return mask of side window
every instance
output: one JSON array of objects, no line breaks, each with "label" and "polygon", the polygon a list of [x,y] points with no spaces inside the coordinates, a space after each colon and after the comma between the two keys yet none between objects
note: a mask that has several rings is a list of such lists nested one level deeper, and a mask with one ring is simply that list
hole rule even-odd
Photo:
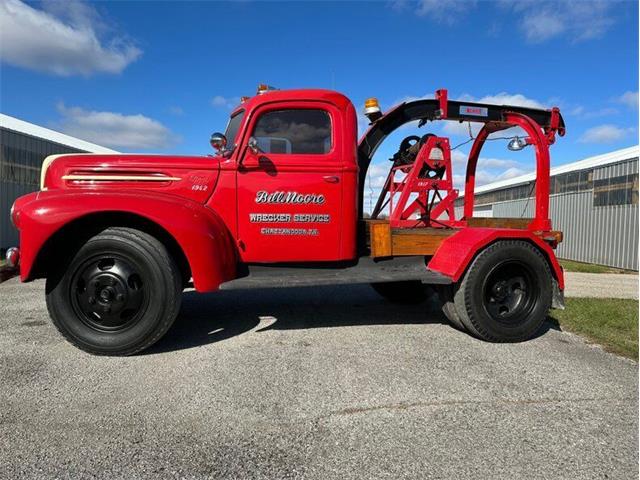
[{"label": "side window", "polygon": [[265,153],[296,154],[327,154],[331,148],[331,121],[328,112],[318,109],[292,109],[267,112],[260,117],[255,126],[253,134],[257,141],[260,149]]}]

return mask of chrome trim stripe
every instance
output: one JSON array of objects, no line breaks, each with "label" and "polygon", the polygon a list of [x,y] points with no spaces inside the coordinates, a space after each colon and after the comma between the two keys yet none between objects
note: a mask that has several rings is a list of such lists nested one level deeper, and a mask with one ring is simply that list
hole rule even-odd
[{"label": "chrome trim stripe", "polygon": [[180,177],[158,176],[134,175],[65,175],[61,177],[63,180],[80,181],[157,181],[155,182],[162,181],[162,182],[169,181],[178,181],[182,179]]},{"label": "chrome trim stripe", "polygon": [[85,153],[79,153],[57,154],[47,156],[43,162],[41,169],[40,180],[40,190],[44,191],[47,190],[44,184],[46,175],[48,169],[54,161],[58,158],[66,156],[97,156],[110,155],[112,156],[118,153],[114,151],[113,153],[93,153],[89,152]]}]

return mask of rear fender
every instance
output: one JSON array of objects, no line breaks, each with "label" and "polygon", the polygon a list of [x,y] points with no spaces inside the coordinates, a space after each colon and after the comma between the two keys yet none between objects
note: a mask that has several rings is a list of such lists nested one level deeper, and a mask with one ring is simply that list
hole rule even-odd
[{"label": "rear fender", "polygon": [[479,228],[465,228],[447,238],[440,246],[428,264],[428,268],[448,276],[457,282],[462,276],[476,255],[490,244],[503,239],[520,239],[528,241],[538,247],[548,262],[560,289],[564,291],[564,279],[562,270],[551,247],[541,239],[530,231],[513,229]]},{"label": "rear fender", "polygon": [[54,234],[73,222],[84,218],[90,220],[89,216],[99,218],[101,213],[108,214],[119,213],[138,216],[156,224],[172,236],[184,254],[191,270],[195,289],[202,292],[217,290],[222,282],[235,278],[237,254],[234,242],[226,226],[216,213],[193,201],[175,196],[137,191],[133,193],[121,191],[107,193],[44,191],[17,202],[20,236],[21,260],[21,280],[26,281],[32,279],[34,263],[46,243]]}]

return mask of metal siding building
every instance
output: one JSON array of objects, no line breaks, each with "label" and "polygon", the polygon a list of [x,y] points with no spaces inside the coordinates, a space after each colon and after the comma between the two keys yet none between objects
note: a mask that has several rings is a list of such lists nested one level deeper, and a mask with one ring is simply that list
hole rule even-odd
[{"label": "metal siding building", "polygon": [[11,223],[9,216],[10,209],[15,199],[21,196],[39,189],[40,173],[42,162],[48,155],[66,153],[94,152],[99,153],[118,153],[112,150],[59,133],[0,113],[0,251],[18,244],[18,233]]},{"label": "metal siding building", "polygon": [[[638,164],[639,146],[616,151],[558,167],[552,169],[550,212],[553,228],[564,232],[564,241],[558,246],[557,255],[561,258],[633,270],[638,270],[639,227],[638,190]],[[511,217],[533,217],[535,199],[529,196],[534,189],[535,174],[524,176],[479,187],[476,191],[474,216]],[[456,216],[462,216],[460,202],[456,208]]]}]

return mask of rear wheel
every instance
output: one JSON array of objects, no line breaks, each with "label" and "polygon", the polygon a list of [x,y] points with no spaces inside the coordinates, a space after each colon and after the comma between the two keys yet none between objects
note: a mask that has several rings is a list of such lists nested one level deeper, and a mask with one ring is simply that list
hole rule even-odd
[{"label": "rear wheel", "polygon": [[162,243],[155,238],[143,232],[127,228],[109,228],[92,238],[80,248],[65,271],[47,277],[46,296],[48,309],[54,324],[66,339],[76,346],[90,353],[108,355],[130,355],[149,347],[165,334],[179,313],[181,297],[181,278],[178,268]]},{"label": "rear wheel", "polygon": [[373,283],[371,285],[374,290],[389,301],[393,303],[406,304],[417,304],[426,300],[429,296],[429,287],[423,284],[419,281],[404,281],[400,282],[395,282]]},{"label": "rear wheel", "polygon": [[524,241],[500,241],[491,245],[481,252],[471,264],[454,296],[455,309],[461,321],[470,332],[481,339],[496,342],[516,342],[526,340],[536,333],[545,319],[551,305],[552,289],[552,274],[546,260],[534,246]]}]

